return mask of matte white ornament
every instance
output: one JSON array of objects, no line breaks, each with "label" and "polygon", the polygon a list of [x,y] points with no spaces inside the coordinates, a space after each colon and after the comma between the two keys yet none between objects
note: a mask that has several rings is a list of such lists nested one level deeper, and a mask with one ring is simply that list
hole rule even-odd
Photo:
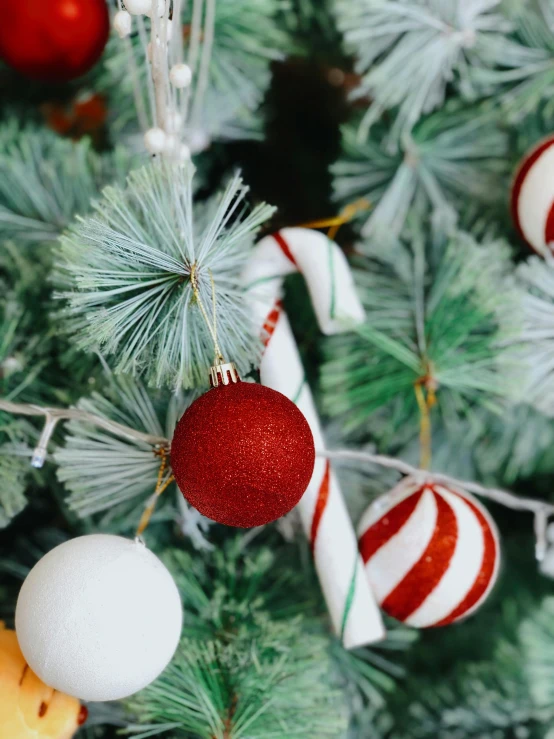
[{"label": "matte white ornament", "polygon": [[147,151],[152,154],[160,154],[167,148],[167,140],[168,138],[165,132],[160,128],[151,128],[144,134],[144,141]]},{"label": "matte white ornament", "polygon": [[128,36],[131,32],[132,26],[132,17],[128,12],[124,10],[120,10],[115,14],[113,22],[113,26],[120,38],[124,38]]},{"label": "matte white ornament", "polygon": [[125,0],[125,6],[128,12],[133,15],[150,14],[152,9],[152,0]]},{"label": "matte white ornament", "polygon": [[172,66],[169,76],[170,80],[174,87],[179,88],[185,88],[189,86],[192,80],[192,69],[186,64],[180,63]]},{"label": "matte white ornament", "polygon": [[48,685],[62,692],[87,701],[106,701],[122,699],[142,689],[158,677],[170,661],[178,645],[182,626],[182,609],[178,590],[169,572],[159,559],[140,542],[112,535],[94,534],[73,539],[58,546],[43,557],[30,572],[21,588],[16,609],[16,632],[22,652],[31,669]]}]

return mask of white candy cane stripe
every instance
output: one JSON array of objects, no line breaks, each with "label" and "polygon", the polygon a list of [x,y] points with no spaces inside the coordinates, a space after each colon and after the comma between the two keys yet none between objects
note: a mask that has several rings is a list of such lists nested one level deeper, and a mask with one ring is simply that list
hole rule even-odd
[{"label": "white candy cane stripe", "polygon": [[[307,419],[313,432],[316,449],[324,447],[320,423],[289,322],[280,302],[283,279],[287,274],[306,269],[305,276],[320,325],[326,333],[333,333],[353,322],[363,320],[363,310],[357,298],[347,262],[339,248],[322,234],[305,229],[295,228],[281,231],[260,241],[245,271],[244,279],[266,346],[260,368],[262,383],[284,394],[296,403]],[[311,482],[298,507],[303,526],[310,543],[316,567],[334,627],[348,649],[381,640],[385,634],[380,614],[364,573],[355,535],[336,477],[327,461],[317,457]]]},{"label": "white candy cane stripe", "polygon": [[304,276],[319,325],[324,334],[330,335],[346,330],[349,324],[362,323],[365,318],[364,310],[357,295],[351,271],[344,254],[336,244],[320,232],[301,228],[287,228],[261,240],[257,245],[246,272],[246,285],[256,300],[260,299],[266,308],[280,296],[284,277],[298,271]]},{"label": "white candy cane stripe", "polygon": [[395,489],[367,509],[360,523],[360,549],[368,578],[382,608],[397,619],[416,627],[442,626],[466,617],[483,602],[496,580],[500,560],[498,536],[495,525],[487,511],[467,493],[432,482],[422,483],[406,478]]},{"label": "white candy cane stripe", "polygon": [[551,136],[541,142],[525,157],[516,174],[512,188],[511,199],[512,216],[517,229],[524,240],[537,252],[542,255],[554,251],[554,137]]}]

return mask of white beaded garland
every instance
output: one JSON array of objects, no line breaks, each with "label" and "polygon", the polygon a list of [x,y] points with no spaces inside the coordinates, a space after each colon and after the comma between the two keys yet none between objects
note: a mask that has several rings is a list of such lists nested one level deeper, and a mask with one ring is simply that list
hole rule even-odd
[{"label": "white beaded garland", "polygon": [[16,611],[16,632],[22,652],[31,669],[48,685],[59,691],[87,701],[106,701],[122,699],[142,689],[158,677],[170,661],[178,645],[182,626],[182,608],[178,590],[170,574],[161,561],[140,542],[113,535],[94,534],[76,538],[61,544],[43,557],[29,573],[20,591]]},{"label": "white beaded garland", "polygon": [[148,152],[153,155],[162,153],[167,147],[167,134],[160,128],[152,128],[147,130],[144,136],[144,140],[145,146]]},{"label": "white beaded garland", "polygon": [[150,14],[152,9],[152,0],[125,0],[125,6],[128,12],[133,15],[137,15]]},{"label": "white beaded garland", "polygon": [[132,27],[132,18],[128,11],[121,10],[116,13],[114,17],[113,24],[114,28],[121,39],[122,39],[130,35]]},{"label": "white beaded garland", "polygon": [[173,65],[169,75],[172,85],[177,88],[185,88],[189,86],[192,80],[192,69],[186,64],[181,63]]}]

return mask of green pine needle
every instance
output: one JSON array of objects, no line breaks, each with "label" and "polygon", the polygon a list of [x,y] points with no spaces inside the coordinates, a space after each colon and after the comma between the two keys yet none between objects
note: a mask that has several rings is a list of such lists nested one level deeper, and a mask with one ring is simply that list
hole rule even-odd
[{"label": "green pine needle", "polygon": [[[0,448],[0,478],[2,482],[0,489],[0,529],[6,528],[13,518],[25,508],[27,501],[25,494],[26,486],[26,479],[30,466],[30,449],[23,445],[3,444]],[[4,436],[4,430],[1,435]]]},{"label": "green pine needle", "polygon": [[[345,737],[347,716],[332,670],[328,641],[317,626],[292,613],[289,606],[285,618],[279,617],[279,601],[291,598],[291,586],[299,587],[292,569],[287,582],[279,580],[283,574],[274,554],[263,548],[254,555],[241,554],[240,537],[227,544],[224,551],[213,551],[210,561],[196,562],[183,552],[173,552],[167,562],[176,574],[186,613],[183,638],[173,662],[155,683],[127,701],[127,706],[138,722],[129,726],[128,732],[140,739],[170,731],[172,736],[202,739],[290,739],[311,736],[332,739]],[[295,608],[303,608],[300,600]]]},{"label": "green pine needle", "polygon": [[116,372],[146,376],[149,382],[157,386],[169,384],[176,388],[207,383],[207,371],[214,359],[214,345],[196,300],[190,279],[191,268],[195,264],[201,299],[208,313],[212,312],[212,275],[215,285],[219,344],[227,361],[235,361],[240,371],[246,373],[258,360],[261,348],[240,284],[240,274],[261,224],[271,216],[273,208],[265,204],[257,205],[247,216],[245,199],[248,191],[237,174],[223,193],[205,205],[192,205],[192,165],[174,166],[153,163],[129,175],[126,188],[106,188],[91,217],[78,220],[61,240],[59,259],[60,280],[70,289],[61,294],[70,303],[66,314],[82,348],[90,350],[100,346],[107,355],[114,355]]},{"label": "green pine needle", "polygon": [[549,0],[539,0],[533,3],[515,3],[513,11],[509,14],[514,27],[512,46],[504,58],[499,60],[499,69],[482,69],[476,75],[475,80],[485,94],[495,93],[499,94],[499,101],[508,117],[510,123],[524,127],[523,120],[528,114],[534,114],[541,104],[545,102],[550,120],[554,112],[553,96],[554,90],[554,14],[552,4]]},{"label": "green pine needle", "polygon": [[429,246],[425,254],[421,239],[416,233],[409,245],[399,243],[393,249],[371,242],[363,245],[368,251],[368,258],[357,262],[356,280],[368,319],[355,332],[332,337],[326,343],[326,359],[322,371],[324,406],[330,415],[340,414],[346,429],[388,438],[389,443],[399,432],[415,434],[418,428],[418,409],[414,388],[417,381],[425,378],[426,387],[435,387],[438,405],[433,411],[447,426],[471,413],[473,406],[498,410],[504,400],[515,396],[519,378],[517,365],[502,344],[513,329],[511,307],[514,295],[506,276],[511,266],[509,249],[500,242],[479,245],[467,234],[456,232],[438,255]]}]

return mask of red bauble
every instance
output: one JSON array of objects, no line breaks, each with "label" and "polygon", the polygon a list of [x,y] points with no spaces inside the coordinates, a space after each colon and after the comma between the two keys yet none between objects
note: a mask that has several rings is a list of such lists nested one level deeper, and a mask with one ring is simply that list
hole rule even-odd
[{"label": "red bauble", "polygon": [[63,82],[73,79],[87,72],[100,57],[105,46],[109,33],[109,16],[106,0],[3,0],[2,17],[0,24],[0,58],[23,75],[42,81]]},{"label": "red bauble", "polygon": [[238,381],[212,388],[189,407],[177,425],[171,447],[171,463],[177,484],[189,503],[210,519],[229,526],[248,528],[268,523],[284,515],[296,505],[308,486],[313,472],[315,457],[314,441],[308,422],[292,401],[278,392],[259,384]]}]

